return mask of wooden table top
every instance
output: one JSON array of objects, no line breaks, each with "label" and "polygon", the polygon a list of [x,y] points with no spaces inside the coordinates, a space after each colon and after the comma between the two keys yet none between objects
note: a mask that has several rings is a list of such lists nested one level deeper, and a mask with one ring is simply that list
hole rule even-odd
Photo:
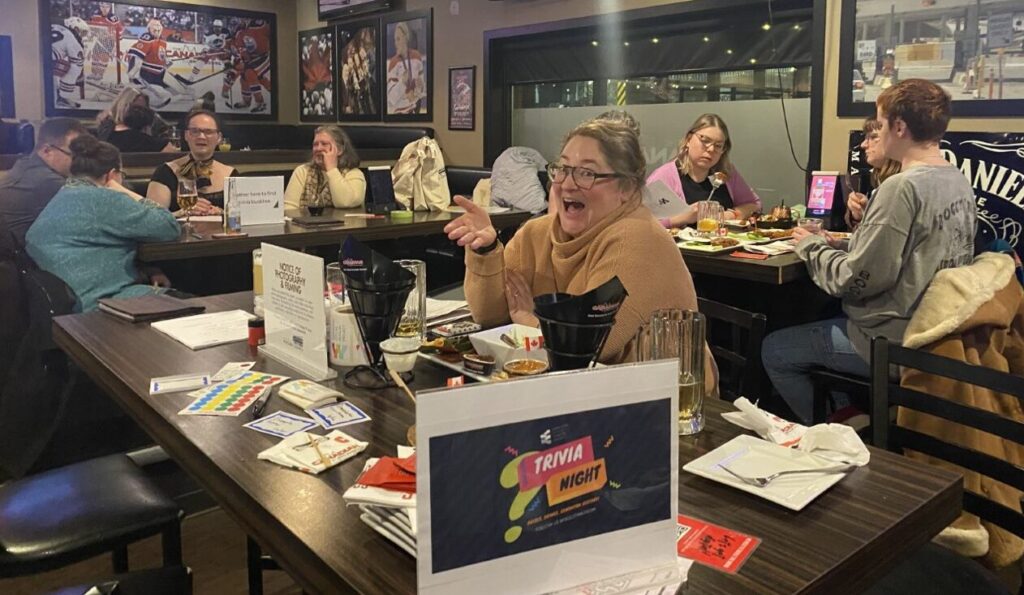
[{"label": "wooden table top", "polygon": [[[226,239],[214,239],[211,234],[222,232],[222,224],[214,222],[192,222],[198,237],[183,232],[177,241],[146,243],[139,245],[137,257],[140,261],[147,262],[201,258],[245,253],[259,247],[262,242],[269,242],[282,247],[296,249],[321,245],[338,244],[344,236],[352,235],[363,241],[419,236],[442,233],[443,228],[458,213],[415,211],[411,221],[396,222],[386,216],[380,219],[351,218],[344,215],[362,213],[362,209],[326,209],[323,214],[338,219],[338,224],[313,227],[305,227],[288,222],[274,224],[244,226],[243,230],[248,236]],[[498,229],[518,225],[530,217],[530,212],[514,210],[491,215],[494,226]]]},{"label": "wooden table top", "polygon": [[[183,467],[309,592],[413,593],[416,586],[415,561],[362,523],[357,512],[346,508],[340,494],[354,482],[367,457],[393,454],[415,417],[412,405],[398,389],[370,392],[340,389],[372,418],[371,422],[345,427],[344,431],[371,444],[364,454],[318,476],[310,476],[255,459],[258,452],[276,443],[275,438],[240,427],[251,418],[176,415],[191,400],[183,394],[148,396],[149,378],[198,371],[214,372],[227,362],[252,360],[244,342],[194,352],[144,325],[133,325],[98,312],[56,318],[53,330],[57,343]],[[869,466],[856,470],[798,514],[734,489],[680,471],[680,512],[761,538],[762,543],[736,576],[696,565],[690,570],[688,593],[857,593],[952,521],[960,511],[961,481],[957,475],[874,449]],[[680,465],[707,452],[743,431],[720,418],[732,406],[716,400],[706,405],[707,429],[695,437],[680,437]],[[196,299],[211,311],[249,307],[252,294],[242,293]],[[451,371],[424,364],[417,368],[413,389],[438,386]],[[257,370],[289,374],[289,370],[276,362],[257,358]],[[297,410],[275,397],[266,410]]]},{"label": "wooden table top", "polygon": [[794,253],[784,254],[761,260],[738,258],[728,254],[716,255],[685,250],[681,250],[685,263],[691,273],[699,273],[732,278],[774,285],[780,285],[808,277],[808,273],[804,262]]}]

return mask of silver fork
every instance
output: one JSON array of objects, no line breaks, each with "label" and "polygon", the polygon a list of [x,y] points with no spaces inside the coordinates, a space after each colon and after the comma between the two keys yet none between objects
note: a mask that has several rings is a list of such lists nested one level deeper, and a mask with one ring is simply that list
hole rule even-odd
[{"label": "silver fork", "polygon": [[718,467],[745,483],[757,487],[763,488],[779,477],[792,474],[815,473],[829,474],[845,472],[856,467],[858,465],[848,464],[814,469],[794,470],[781,471],[767,476],[759,477],[748,477],[738,474],[720,463]]}]

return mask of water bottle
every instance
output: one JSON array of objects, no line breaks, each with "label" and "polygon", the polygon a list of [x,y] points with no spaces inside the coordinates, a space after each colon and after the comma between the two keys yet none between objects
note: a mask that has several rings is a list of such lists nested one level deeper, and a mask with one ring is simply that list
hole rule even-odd
[{"label": "water bottle", "polygon": [[240,208],[239,209],[238,201],[234,196],[232,180],[229,177],[227,181],[228,185],[225,194],[224,217],[224,231],[227,233],[236,233],[241,231],[242,224]]}]

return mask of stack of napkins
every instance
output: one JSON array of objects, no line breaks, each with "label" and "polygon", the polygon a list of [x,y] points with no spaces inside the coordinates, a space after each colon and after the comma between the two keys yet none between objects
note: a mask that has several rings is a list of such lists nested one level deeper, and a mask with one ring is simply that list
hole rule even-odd
[{"label": "stack of napkins", "polygon": [[321,436],[306,432],[298,432],[282,440],[277,444],[259,453],[258,459],[266,460],[311,474],[317,474],[355,456],[365,450],[368,445],[336,429],[325,436]]},{"label": "stack of napkins", "polygon": [[767,244],[747,244],[743,246],[744,250],[751,252],[769,255],[771,256],[783,254],[795,251],[795,245],[789,239],[772,242]]},{"label": "stack of napkins", "polygon": [[723,413],[723,418],[736,425],[755,432],[767,441],[787,447],[794,447],[832,461],[854,464],[860,466],[866,465],[870,459],[870,452],[852,427],[841,424],[820,424],[810,427],[782,419],[759,408],[743,396],[733,402],[739,411]]},{"label": "stack of napkins", "polygon": [[371,458],[366,462],[363,472],[354,485],[345,492],[343,497],[348,505],[357,505],[361,511],[360,519],[384,537],[412,556],[416,557],[416,527],[415,456],[413,448],[400,446],[399,455],[404,458],[383,457],[379,459]]}]

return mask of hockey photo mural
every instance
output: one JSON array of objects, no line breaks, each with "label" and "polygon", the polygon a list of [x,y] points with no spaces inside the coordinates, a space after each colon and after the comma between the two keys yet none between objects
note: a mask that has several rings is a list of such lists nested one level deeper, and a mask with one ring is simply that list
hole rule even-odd
[{"label": "hockey photo mural", "polygon": [[274,14],[152,1],[127,3],[86,0],[42,0],[43,26],[50,30],[42,39],[50,45],[45,74],[47,115],[87,116],[107,108],[124,88],[132,86],[148,96],[151,108],[162,113],[185,113],[202,100],[215,100],[217,114],[230,114],[232,118],[276,119],[276,20]]}]

